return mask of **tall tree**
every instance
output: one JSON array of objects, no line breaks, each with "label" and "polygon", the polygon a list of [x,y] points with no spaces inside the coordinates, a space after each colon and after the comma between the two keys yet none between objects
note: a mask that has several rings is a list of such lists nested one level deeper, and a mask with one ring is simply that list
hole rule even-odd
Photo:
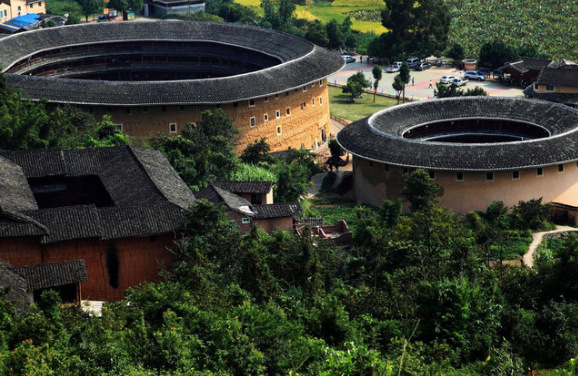
[{"label": "tall tree", "polygon": [[513,60],[517,55],[515,49],[507,45],[503,42],[499,40],[493,40],[495,41],[488,42],[482,45],[479,56],[479,66],[489,67],[493,69],[499,68],[504,65],[507,61]]},{"label": "tall tree", "polygon": [[380,66],[376,65],[372,68],[372,73],[374,80],[373,86],[374,90],[374,94],[373,103],[375,103],[376,97],[377,88],[379,83],[382,78],[382,70]]},{"label": "tall tree", "polygon": [[425,170],[421,169],[418,169],[405,175],[405,186],[402,190],[401,194],[410,202],[410,210],[413,212],[418,211],[432,203],[437,202],[437,194],[439,191],[440,187],[435,184],[433,180]]},{"label": "tall tree", "polygon": [[399,75],[400,78],[404,85],[403,86],[403,102],[405,102],[405,88],[406,86],[409,82],[411,77],[410,70],[409,66],[404,62],[400,68]]},{"label": "tall tree", "polygon": [[388,49],[384,54],[392,60],[400,52],[404,54],[416,54],[420,56],[426,56],[439,53],[445,49],[451,20],[450,12],[448,7],[443,0],[385,0],[386,9],[382,11],[382,25],[388,29],[386,40],[383,40],[382,47]]},{"label": "tall tree", "polygon": [[101,13],[104,7],[104,4],[102,0],[80,0],[80,4],[82,9],[82,12],[85,16],[86,20],[87,23],[88,21],[88,16],[97,13]]}]

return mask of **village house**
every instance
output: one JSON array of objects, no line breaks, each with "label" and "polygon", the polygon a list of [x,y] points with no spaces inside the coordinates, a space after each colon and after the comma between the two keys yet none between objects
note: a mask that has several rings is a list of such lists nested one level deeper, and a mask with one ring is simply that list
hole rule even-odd
[{"label": "village house", "polygon": [[27,294],[37,295],[42,289],[64,286],[58,290],[65,301],[82,299],[111,301],[124,299],[124,290],[145,281],[157,281],[159,266],[170,263],[171,256],[168,250],[173,244],[174,232],[195,199],[191,191],[159,151],[141,148],[124,146],[119,147],[79,150],[44,149],[23,151],[0,151],[0,258],[13,266],[15,271],[27,280]]}]

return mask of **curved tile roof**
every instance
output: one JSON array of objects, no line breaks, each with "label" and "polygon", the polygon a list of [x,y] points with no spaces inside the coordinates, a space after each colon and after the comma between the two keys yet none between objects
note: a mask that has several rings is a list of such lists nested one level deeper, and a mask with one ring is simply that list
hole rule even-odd
[{"label": "curved tile roof", "polygon": [[227,77],[192,80],[160,81],[94,81],[6,74],[8,85],[13,89],[21,89],[24,97],[36,100],[44,98],[51,102],[91,105],[130,106],[202,104],[229,103],[284,92],[329,76],[345,64],[340,56],[294,36],[270,30],[243,25],[223,23],[201,22],[159,21],[155,22],[100,23],[44,29],[18,34],[0,40],[0,65],[6,70],[16,63],[40,51],[65,47],[101,43],[152,41],[204,41],[238,46],[270,55],[279,59],[283,63],[253,72]]},{"label": "curved tile roof", "polygon": [[[342,147],[351,153],[362,158],[388,164],[437,170],[471,171],[510,170],[553,165],[578,160],[578,110],[555,103],[516,98],[478,97],[462,97],[416,102],[387,109],[351,124],[338,133],[337,140]],[[473,144],[448,143],[401,138],[403,132],[416,126],[440,121],[476,118],[477,119],[508,119],[533,124],[547,129],[551,133],[550,137],[540,139],[497,143]]]}]

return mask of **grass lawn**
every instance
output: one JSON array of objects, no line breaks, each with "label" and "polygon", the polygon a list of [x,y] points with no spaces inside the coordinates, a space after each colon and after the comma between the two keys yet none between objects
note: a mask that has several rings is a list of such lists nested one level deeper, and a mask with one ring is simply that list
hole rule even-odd
[{"label": "grass lawn", "polygon": [[[355,209],[358,204],[352,199],[339,196],[324,196],[326,197],[313,198],[309,200],[310,206],[305,204],[304,216],[317,217],[321,217],[325,218],[325,225],[335,225],[338,220],[342,219],[346,221],[351,231],[355,232],[358,222]],[[361,205],[369,208],[377,212],[380,209],[367,205]]]},{"label": "grass lawn", "polygon": [[331,114],[350,121],[355,121],[371,115],[380,110],[393,106],[397,104],[397,100],[378,96],[376,96],[376,102],[373,104],[373,95],[368,94],[364,94],[363,98],[357,99],[355,103],[345,103],[349,95],[343,94],[341,88],[329,87],[329,92],[330,110]]},{"label": "grass lawn", "polygon": [[84,20],[84,17],[81,12],[82,12],[81,7],[78,2],[71,0],[50,0],[46,2],[46,7],[47,13],[55,15],[75,14],[81,18],[81,20]]}]

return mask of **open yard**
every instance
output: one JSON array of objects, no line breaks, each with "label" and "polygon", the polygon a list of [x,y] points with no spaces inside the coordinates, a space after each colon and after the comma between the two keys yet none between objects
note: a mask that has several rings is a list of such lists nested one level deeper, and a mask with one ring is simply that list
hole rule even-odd
[{"label": "open yard", "polygon": [[355,99],[355,103],[347,103],[346,101],[349,96],[348,94],[343,94],[341,88],[329,87],[329,92],[330,110],[331,114],[350,121],[355,121],[371,115],[378,111],[392,106],[397,104],[397,100],[380,96],[376,96],[376,102],[373,104],[373,95],[369,94],[364,94],[362,98]]}]

